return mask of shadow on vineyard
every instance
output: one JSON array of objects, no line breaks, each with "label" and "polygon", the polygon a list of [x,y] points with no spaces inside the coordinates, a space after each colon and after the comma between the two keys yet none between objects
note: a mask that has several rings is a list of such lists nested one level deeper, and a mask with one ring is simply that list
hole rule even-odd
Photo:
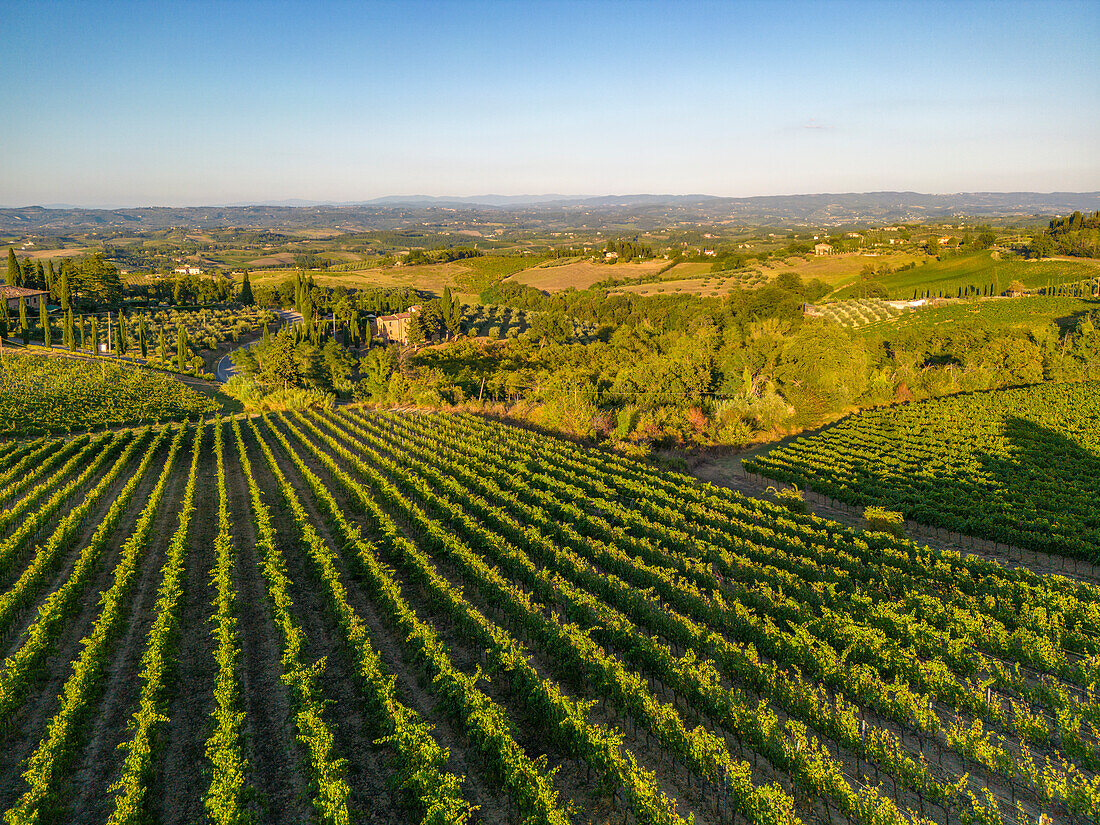
[{"label": "shadow on vineyard", "polygon": [[1064,316],[1055,318],[1054,322],[1058,327],[1061,333],[1064,334],[1071,332],[1076,329],[1078,324],[1088,315],[1100,309],[1100,300],[1082,299],[1082,308]]},{"label": "shadow on vineyard", "polygon": [[998,540],[1039,549],[1061,551],[1096,561],[1100,554],[1100,513],[1094,504],[1100,500],[1100,456],[1059,433],[1022,417],[1010,417],[1005,421],[1004,435],[1008,442],[1005,454],[977,452],[983,471],[982,476],[993,483],[992,499],[987,484],[975,485],[964,475],[937,482],[946,501],[969,502],[986,534]]}]

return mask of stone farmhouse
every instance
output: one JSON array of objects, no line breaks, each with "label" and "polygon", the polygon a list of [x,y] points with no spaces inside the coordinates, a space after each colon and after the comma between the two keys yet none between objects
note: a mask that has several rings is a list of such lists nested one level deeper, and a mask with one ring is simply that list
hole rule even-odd
[{"label": "stone farmhouse", "polygon": [[814,253],[818,256],[828,255],[832,253],[833,249],[832,245],[825,243],[819,243],[814,246]]},{"label": "stone farmhouse", "polygon": [[404,346],[408,344],[408,336],[409,324],[412,317],[421,311],[421,306],[411,306],[407,312],[396,314],[369,318],[372,339],[379,339],[385,344],[396,343]]},{"label": "stone farmhouse", "polygon": [[28,310],[39,311],[40,302],[48,300],[48,292],[41,290],[5,285],[0,285],[0,294],[8,303],[9,311],[18,311],[19,298],[23,298]]}]

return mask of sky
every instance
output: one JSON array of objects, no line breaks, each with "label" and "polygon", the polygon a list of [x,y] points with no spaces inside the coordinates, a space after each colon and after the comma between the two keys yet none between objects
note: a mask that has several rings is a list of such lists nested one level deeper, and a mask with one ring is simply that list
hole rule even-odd
[{"label": "sky", "polygon": [[1100,0],[1048,2],[643,2],[244,2],[51,2],[0,0],[0,206],[67,204],[86,206],[202,205],[299,199],[350,203],[387,195],[702,193],[727,196],[895,190],[930,191],[1100,191]]}]

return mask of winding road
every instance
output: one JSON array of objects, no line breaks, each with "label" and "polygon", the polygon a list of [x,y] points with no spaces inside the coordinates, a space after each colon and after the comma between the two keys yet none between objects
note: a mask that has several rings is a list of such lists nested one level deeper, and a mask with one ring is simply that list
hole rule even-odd
[{"label": "winding road", "polygon": [[[233,353],[241,349],[246,349],[260,342],[261,338],[238,347],[225,354],[217,363],[215,371],[216,380],[221,383],[226,383],[237,371],[231,357]],[[284,325],[290,325],[303,321],[302,314],[292,310],[275,310],[276,314],[284,321]]]}]

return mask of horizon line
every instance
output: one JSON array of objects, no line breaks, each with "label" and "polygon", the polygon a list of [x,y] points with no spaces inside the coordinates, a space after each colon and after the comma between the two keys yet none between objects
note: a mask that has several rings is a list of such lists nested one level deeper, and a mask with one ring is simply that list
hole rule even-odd
[{"label": "horizon line", "polygon": [[699,192],[687,193],[666,193],[643,192],[566,195],[555,193],[505,195],[493,193],[466,195],[390,194],[360,200],[312,199],[291,197],[276,199],[239,200],[230,202],[189,204],[146,203],[142,204],[101,204],[35,203],[19,205],[0,205],[3,210],[41,209],[54,211],[69,210],[108,211],[143,209],[184,209],[268,207],[291,208],[380,206],[408,204],[415,201],[424,201],[424,205],[459,202],[472,206],[537,205],[559,202],[575,202],[611,198],[625,199],[630,198],[675,199],[698,198],[717,200],[755,200],[769,198],[784,198],[867,195],[916,195],[930,197],[943,197],[967,195],[1035,195],[1048,196],[1071,195],[1079,196],[1100,195],[1100,190],[965,190],[934,192],[923,192],[909,189],[897,190],[879,190],[781,193],[754,195],[719,195]]}]

